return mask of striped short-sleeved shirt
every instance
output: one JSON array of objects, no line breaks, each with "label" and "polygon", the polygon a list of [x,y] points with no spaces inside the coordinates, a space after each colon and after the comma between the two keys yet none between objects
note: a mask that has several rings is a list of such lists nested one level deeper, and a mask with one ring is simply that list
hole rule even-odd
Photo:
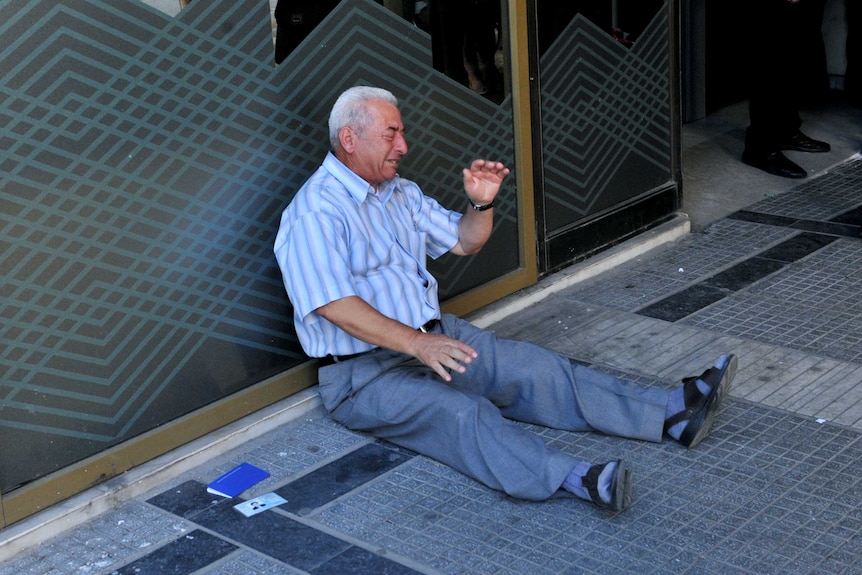
[{"label": "striped short-sleeved shirt", "polygon": [[296,331],[305,352],[312,357],[353,354],[372,349],[372,345],[352,337],[314,312],[319,307],[347,296],[358,296],[384,315],[416,328],[440,316],[436,279],[426,269],[426,257],[438,258],[457,244],[460,214],[444,208],[436,201],[424,195],[415,183],[398,177],[379,186],[378,192],[329,152],[321,166],[300,189],[283,213],[273,249],[294,311]]}]

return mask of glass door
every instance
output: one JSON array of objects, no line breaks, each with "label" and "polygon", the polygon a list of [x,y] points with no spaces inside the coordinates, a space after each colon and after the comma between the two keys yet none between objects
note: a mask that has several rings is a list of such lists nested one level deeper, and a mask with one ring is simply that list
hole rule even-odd
[{"label": "glass door", "polygon": [[549,272],[645,229],[667,218],[679,206],[676,139],[677,123],[673,52],[675,19],[674,4],[659,0],[579,0],[568,2],[535,0],[536,38],[538,57],[538,103],[536,179],[540,192],[538,205],[541,268]]}]

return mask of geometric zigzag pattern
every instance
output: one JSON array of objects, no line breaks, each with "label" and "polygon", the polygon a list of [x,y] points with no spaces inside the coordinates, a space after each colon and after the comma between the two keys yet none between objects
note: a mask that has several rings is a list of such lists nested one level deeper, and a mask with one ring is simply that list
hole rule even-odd
[{"label": "geometric zigzag pattern", "polygon": [[[213,0],[193,2],[174,19],[135,0],[49,0],[31,3],[0,0],[0,372],[0,486],[4,491],[93,454],[304,361],[271,247],[281,210],[327,151],[326,117],[335,95],[361,82],[388,87],[400,98],[411,146],[401,171],[446,205],[460,209],[465,203],[459,170],[474,157],[497,157],[515,168],[511,100],[495,105],[432,69],[429,37],[371,0],[345,0],[281,66],[274,66],[268,0]],[[450,297],[518,268],[515,180],[510,176],[501,196],[490,248],[496,255],[472,266],[469,258],[443,259],[432,267]]]},{"label": "geometric zigzag pattern", "polygon": [[543,172],[547,230],[560,229],[625,200],[618,192],[640,194],[671,179],[669,83],[669,55],[667,9],[661,9],[632,47],[628,49],[579,13],[541,58],[542,87]]}]

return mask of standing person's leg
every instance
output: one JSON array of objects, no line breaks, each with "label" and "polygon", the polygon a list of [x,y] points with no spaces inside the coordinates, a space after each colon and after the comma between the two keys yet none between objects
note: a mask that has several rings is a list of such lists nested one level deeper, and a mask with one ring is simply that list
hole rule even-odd
[{"label": "standing person's leg", "polygon": [[810,56],[812,39],[820,30],[820,22],[810,22],[812,13],[799,4],[793,4],[784,0],[761,0],[749,4],[745,38],[747,44],[750,124],[746,132],[745,147],[742,158],[745,163],[778,176],[793,178],[804,178],[808,172],[782,154],[783,149],[814,153],[828,152],[830,147],[828,143],[811,139],[800,131],[802,123],[799,113],[802,96],[805,92],[803,84],[809,76],[805,72]]},{"label": "standing person's leg", "polygon": [[801,123],[798,114],[798,94],[794,88],[797,80],[794,42],[798,41],[790,29],[794,21],[792,12],[798,11],[798,7],[784,0],[763,0],[750,3],[747,7],[748,20],[745,24],[745,35],[747,61],[740,64],[746,69],[749,86],[749,111],[750,123],[746,132],[743,162],[782,177],[801,178],[807,175],[804,169],[788,159],[781,152],[782,142],[797,130]]},{"label": "standing person's leg", "polygon": [[847,27],[846,50],[847,65],[845,75],[845,91],[852,106],[862,109],[862,36],[862,9],[857,0],[847,0],[845,9],[846,13]]},{"label": "standing person's leg", "polygon": [[804,0],[798,4],[799,11],[796,17],[797,22],[793,25],[797,40],[795,44],[798,63],[796,70],[799,79],[796,84],[799,95],[796,101],[801,108],[823,105],[827,103],[829,94],[829,78],[827,70],[827,60],[825,43],[822,29],[823,25],[826,0]]}]

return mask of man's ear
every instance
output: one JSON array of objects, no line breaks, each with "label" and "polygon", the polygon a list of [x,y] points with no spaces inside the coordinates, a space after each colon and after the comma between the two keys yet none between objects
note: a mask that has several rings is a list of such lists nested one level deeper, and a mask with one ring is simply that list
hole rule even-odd
[{"label": "man's ear", "polygon": [[352,153],[355,147],[356,134],[350,127],[346,126],[339,129],[338,136],[342,150],[348,153]]}]

